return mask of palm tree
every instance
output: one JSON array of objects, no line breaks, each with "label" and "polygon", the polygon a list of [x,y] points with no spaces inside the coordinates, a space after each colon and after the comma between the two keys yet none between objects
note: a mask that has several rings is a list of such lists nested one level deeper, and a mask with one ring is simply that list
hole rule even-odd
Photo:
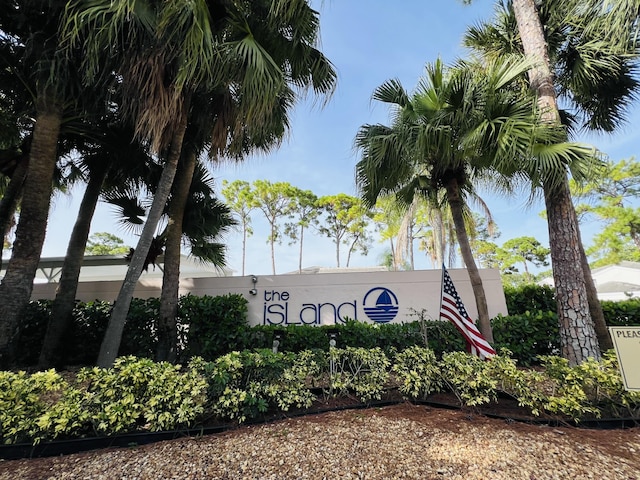
[{"label": "palm tree", "polygon": [[[191,158],[180,164],[177,179],[167,211],[168,219],[167,228],[159,235],[165,247],[163,280],[158,322],[158,348],[156,352],[156,361],[177,361],[178,345],[177,315],[181,246],[184,241],[190,248],[191,255],[202,261],[220,268],[226,266],[225,246],[218,242],[219,237],[227,232],[235,223],[228,208],[217,200],[213,194],[213,180],[207,173],[205,168],[197,162],[196,151],[184,149]],[[184,169],[193,170],[182,176]],[[186,194],[180,190],[186,189]]]},{"label": "palm tree", "polygon": [[465,227],[467,197],[475,193],[474,183],[488,180],[506,191],[512,189],[510,181],[521,179],[522,171],[527,169],[531,175],[545,176],[546,172],[532,161],[534,154],[553,164],[567,162],[581,150],[578,146],[553,144],[559,138],[557,129],[538,127],[533,99],[518,89],[519,76],[531,65],[527,62],[509,59],[481,66],[462,62],[447,71],[440,60],[427,67],[427,74],[412,97],[396,81],[389,81],[374,91],[373,98],[390,104],[394,109],[394,122],[392,126],[366,125],[361,128],[355,143],[362,151],[362,158],[357,164],[356,175],[363,197],[368,204],[373,204],[379,194],[395,193],[399,200],[409,204],[417,193],[435,199],[440,191],[446,192],[445,200],[451,212],[463,260],[469,272],[478,310],[480,330],[489,342],[493,341],[486,300]]},{"label": "palm tree", "polygon": [[145,132],[154,150],[166,159],[154,200],[117,300],[98,357],[98,365],[107,366],[115,359],[131,299],[174,179],[191,108],[191,99],[200,87],[212,88],[230,81],[234,83],[236,95],[249,106],[250,122],[260,121],[288,82],[322,91],[330,89],[335,81],[335,75],[329,63],[314,46],[317,40],[318,16],[304,0],[292,0],[244,2],[186,2],[174,0],[143,8],[130,2],[105,0],[93,1],[77,0],[69,3],[65,25],[66,38],[72,47],[80,39],[84,39],[87,51],[84,57],[89,78],[96,72],[101,72],[100,53],[104,48],[112,48],[120,62],[117,69],[129,115],[135,119],[139,134]]},{"label": "palm tree", "polygon": [[[611,131],[619,125],[638,87],[634,74],[635,54],[632,37],[627,35],[638,16],[637,3],[626,1],[603,7],[601,2],[552,1],[541,4],[539,11],[533,2],[518,0],[504,5],[498,10],[494,23],[470,29],[464,42],[489,57],[522,50],[540,61],[530,74],[531,87],[539,93],[541,108],[549,122],[561,121],[569,126],[571,132],[577,127]],[[566,173],[558,172],[566,178],[557,188],[545,185],[545,195],[549,217],[550,241],[555,284],[559,287],[557,296],[561,321],[569,322],[565,315],[575,287],[581,292],[583,287],[574,283],[576,278],[584,277],[586,294],[579,293],[579,298],[587,300],[600,347],[604,349],[612,348],[612,341],[609,335],[578,229],[577,220],[567,185]],[[611,35],[612,24],[623,24],[628,27],[623,35]],[[569,105],[572,111],[559,111],[555,94],[561,95],[564,104]],[[565,259],[561,253],[568,245],[575,245],[577,250]],[[588,321],[581,313],[580,322]],[[579,362],[586,356],[571,361]]]},{"label": "palm tree", "polygon": [[[38,363],[40,368],[47,368],[60,363],[64,356],[61,347],[63,337],[72,321],[72,316],[83,258],[95,209],[101,194],[121,188],[125,184],[137,183],[147,175],[146,166],[149,162],[149,156],[146,148],[133,140],[132,129],[109,122],[89,125],[82,136],[93,135],[98,139],[77,147],[82,156],[78,168],[81,178],[86,179],[87,185],[79,209],[76,221],[72,230],[52,308],[52,315],[47,327]],[[132,141],[123,141],[128,138]]]},{"label": "palm tree", "polygon": [[0,13],[3,32],[0,41],[3,45],[2,52],[14,57],[9,63],[14,67],[12,74],[20,77],[32,95],[30,100],[34,112],[27,170],[22,189],[20,222],[17,227],[10,261],[0,287],[0,366],[10,365],[13,355],[12,348],[17,331],[19,315],[29,301],[36,271],[44,242],[55,167],[58,159],[58,139],[63,119],[79,115],[81,100],[90,98],[88,87],[84,92],[79,89],[77,61],[77,52],[70,48],[68,56],[59,56],[57,28],[65,6],[64,1],[47,1],[21,2],[13,0],[6,3]]}]

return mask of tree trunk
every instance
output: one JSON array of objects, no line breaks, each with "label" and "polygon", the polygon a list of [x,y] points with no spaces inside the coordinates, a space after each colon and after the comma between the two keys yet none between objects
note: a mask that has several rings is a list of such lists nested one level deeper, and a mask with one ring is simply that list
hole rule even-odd
[{"label": "tree trunk", "polygon": [[[580,236],[575,210],[568,189],[567,175],[557,191],[550,189],[548,185],[544,186],[545,200],[549,220],[550,244],[561,335],[563,339],[563,352],[572,364],[580,363],[588,357],[600,358],[598,340],[595,336],[594,323],[590,310],[594,309],[598,319],[599,304],[594,286],[589,293],[586,285],[593,282],[586,260]],[[534,0],[513,0],[512,3],[525,54],[537,60],[537,66],[529,71],[530,86],[538,94],[538,103],[541,109],[542,120],[551,123],[559,123],[560,119],[548,52],[543,29]],[[551,210],[557,211],[554,215],[563,218],[566,224],[551,222]],[[600,330],[606,328],[602,315]],[[565,231],[552,233],[553,228],[563,229]],[[568,255],[566,250],[570,248],[576,250]],[[580,337],[580,341],[569,340],[575,337]],[[598,352],[592,351],[594,343]],[[555,244],[561,238],[563,243]],[[583,337],[593,335],[593,339]],[[576,343],[581,343],[584,347],[579,347]],[[572,284],[574,289],[567,288]]]},{"label": "tree trunk", "polygon": [[[580,236],[579,242],[581,261],[584,274],[589,309],[594,325],[596,335],[601,352],[614,348],[612,339],[609,333],[601,304],[598,298],[598,295],[584,248],[583,244]],[[573,212],[575,215],[575,208]],[[576,222],[577,225],[577,217]]]},{"label": "tree trunk", "polygon": [[300,240],[299,261],[299,273],[302,273],[302,269],[303,251],[304,228],[304,226],[301,226],[300,235]]},{"label": "tree trunk", "polygon": [[559,123],[560,119],[554,85],[554,79],[543,29],[534,0],[512,0],[513,7],[525,55],[537,61],[536,67],[528,71],[531,87],[538,96],[538,103],[541,108],[543,120],[552,123]]},{"label": "tree trunk", "polygon": [[432,224],[434,240],[434,245],[436,261],[435,265],[440,265],[444,264],[444,228],[443,223],[442,212],[440,208],[433,208],[431,212],[432,220]]},{"label": "tree trunk", "polygon": [[158,326],[158,345],[156,353],[156,361],[177,362],[178,333],[177,328],[177,316],[179,293],[180,255],[184,214],[197,161],[196,152],[190,151],[182,156],[172,191],[168,214],[169,218],[165,240],[164,267]]},{"label": "tree trunk", "polygon": [[28,170],[24,185],[21,207],[21,213],[11,257],[0,287],[0,368],[5,368],[14,361],[15,340],[18,334],[18,321],[25,306],[29,303],[35,277],[45,237],[52,187],[53,175],[57,159],[57,144],[62,116],[61,109],[56,105],[49,104],[39,108],[34,129]]},{"label": "tree trunk", "polygon": [[[545,193],[554,281],[557,297],[563,301],[558,301],[558,314],[560,329],[562,356],[567,359],[571,365],[577,365],[591,357],[597,360],[601,358],[597,339],[589,310],[580,254],[577,243],[579,236],[576,228],[577,224],[570,221],[573,209],[568,186],[565,184],[550,195]],[[564,201],[559,197],[565,197]]]},{"label": "tree trunk", "polygon": [[479,272],[475,263],[465,226],[463,214],[463,202],[460,196],[458,181],[453,177],[447,184],[446,188],[447,192],[447,198],[451,211],[455,227],[457,240],[460,247],[462,257],[468,272],[475,297],[478,314],[478,325],[479,329],[486,341],[490,344],[494,343],[491,324],[488,312],[486,297]]},{"label": "tree trunk", "polygon": [[62,348],[62,340],[72,323],[72,314],[75,303],[79,277],[91,224],[102,187],[108,168],[108,164],[102,164],[92,171],[79,208],[78,215],[71,234],[60,278],[52,308],[52,315],[47,327],[42,348],[39,359],[38,368],[44,369],[60,365],[64,358]]},{"label": "tree trunk", "polygon": [[4,241],[11,229],[12,223],[22,191],[28,168],[29,161],[27,155],[19,160],[13,173],[10,182],[5,191],[3,196],[0,200],[0,269],[2,265],[2,257]]},{"label": "tree trunk", "polygon": [[360,237],[356,237],[351,244],[349,250],[348,248],[348,253],[345,267],[348,268],[350,263],[350,258],[352,253],[359,238]]},{"label": "tree trunk", "polygon": [[100,367],[111,367],[117,356],[128,312],[137,282],[140,276],[158,224],[169,196],[177,168],[187,123],[188,101],[185,99],[178,124],[171,143],[171,147],[145,224],[114,306],[100,350],[97,362]]},{"label": "tree trunk", "polygon": [[[275,254],[275,230],[274,225],[272,222],[271,231],[271,238],[270,242],[271,252],[272,274],[276,275]],[[275,219],[273,219],[273,222],[275,222]]]},{"label": "tree trunk", "polygon": [[246,249],[247,237],[247,228],[246,223],[243,222],[243,230],[242,251],[242,276],[246,275],[245,274]]}]

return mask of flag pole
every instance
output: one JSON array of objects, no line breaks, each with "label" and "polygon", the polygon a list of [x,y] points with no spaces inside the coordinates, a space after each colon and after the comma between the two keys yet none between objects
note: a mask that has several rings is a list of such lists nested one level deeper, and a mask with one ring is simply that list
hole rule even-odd
[{"label": "flag pole", "polygon": [[[444,277],[445,267],[444,262],[442,262],[441,271],[441,296],[440,304],[441,306],[444,298]],[[439,313],[439,321],[442,320],[442,311],[440,308]]]}]

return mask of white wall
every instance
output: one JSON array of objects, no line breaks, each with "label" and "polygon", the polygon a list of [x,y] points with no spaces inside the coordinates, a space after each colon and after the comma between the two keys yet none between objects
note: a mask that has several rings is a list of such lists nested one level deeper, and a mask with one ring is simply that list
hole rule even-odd
[{"label": "white wall", "polygon": [[[251,276],[237,277],[181,278],[179,294],[208,295],[214,296],[237,292],[248,299],[249,321],[251,325],[273,324],[286,325],[298,325],[305,324],[322,325],[340,323],[349,318],[373,324],[371,317],[396,323],[417,320],[412,311],[426,310],[428,318],[438,319],[441,290],[441,270],[420,270],[397,272],[360,272],[264,276],[257,276],[255,285]],[[487,299],[490,318],[507,312],[505,298],[498,270],[486,269],[480,271]],[[117,296],[121,282],[81,282],[76,298],[83,301],[98,299],[113,301]],[[473,319],[477,319],[477,308],[466,269],[450,269],[449,273],[469,314]],[[135,293],[136,298],[160,297],[161,279],[146,279],[142,276]],[[35,284],[32,299],[54,298],[56,284]],[[376,307],[376,300],[386,291],[391,304],[381,308]]]}]

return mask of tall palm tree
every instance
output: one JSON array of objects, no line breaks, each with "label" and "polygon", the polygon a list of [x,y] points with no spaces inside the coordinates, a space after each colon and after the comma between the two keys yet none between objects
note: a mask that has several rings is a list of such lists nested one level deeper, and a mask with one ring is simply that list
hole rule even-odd
[{"label": "tall palm tree", "polygon": [[44,242],[55,167],[58,159],[58,139],[63,119],[78,115],[82,110],[81,101],[90,98],[90,89],[81,90],[77,72],[78,54],[72,48],[66,56],[59,55],[58,26],[66,1],[37,0],[30,2],[21,2],[10,0],[0,10],[0,22],[3,32],[0,41],[10,49],[3,48],[3,53],[10,52],[17,60],[10,63],[18,68],[13,73],[21,76],[31,93],[35,123],[31,125],[32,129],[27,170],[22,190],[20,219],[17,227],[10,261],[0,287],[0,366],[10,365],[13,355],[12,348],[17,331],[19,315],[29,301],[36,271]]},{"label": "tall palm tree", "polygon": [[[539,94],[541,109],[550,123],[560,121],[569,126],[569,132],[582,128],[612,131],[623,121],[628,106],[635,96],[638,86],[634,64],[636,56],[633,37],[628,34],[638,15],[637,7],[633,7],[634,0],[620,2],[604,7],[601,2],[553,1],[545,2],[538,7],[532,2],[519,0],[501,4],[492,23],[480,25],[469,30],[464,43],[489,57],[520,51],[540,60],[530,74],[531,85]],[[582,293],[582,286],[573,283],[580,275],[580,264],[587,294],[579,293],[583,306],[587,302],[601,349],[610,349],[613,345],[608,332],[578,228],[577,220],[564,175],[565,181],[556,189],[545,185],[545,195],[549,216],[550,242],[555,283],[559,288],[557,296],[561,321],[568,322],[566,315],[568,302],[574,303],[572,293],[575,286]],[[628,26],[624,35],[612,35],[611,28],[616,23]],[[558,110],[556,95],[560,96],[570,110]],[[561,253],[569,245],[575,245],[575,252],[565,258]],[[581,321],[587,321],[581,313]]]},{"label": "tall palm tree", "polygon": [[193,96],[201,86],[211,88],[230,80],[235,83],[236,94],[250,106],[250,122],[259,121],[288,82],[301,87],[310,86],[317,90],[330,89],[335,81],[335,74],[330,64],[314,46],[317,41],[318,22],[317,15],[304,0],[255,1],[250,3],[238,1],[213,2],[172,0],[158,4],[147,2],[147,8],[140,8],[137,2],[101,0],[96,1],[76,0],[69,3],[65,31],[70,46],[84,38],[87,50],[85,71],[91,75],[100,71],[101,64],[95,64],[104,48],[112,48],[120,62],[117,68],[127,107],[141,134],[145,132],[154,150],[165,159],[161,180],[111,317],[98,357],[99,366],[111,365],[116,356],[132,295],[171,189],[181,152]]},{"label": "tall palm tree", "polygon": [[[267,151],[280,143],[288,125],[287,112],[292,103],[294,93],[285,87],[280,95],[276,97],[271,109],[265,109],[260,121],[252,120],[249,110],[252,105],[234,97],[232,84],[224,88],[218,86],[213,92],[199,91],[191,111],[187,138],[184,144],[180,167],[180,175],[174,186],[168,208],[168,225],[164,235],[165,261],[159,323],[160,347],[158,359],[176,361],[177,329],[176,323],[179,283],[180,245],[183,234],[183,221],[190,192],[189,188],[200,153],[206,149],[214,160],[223,157],[241,160],[243,156],[256,149]],[[199,249],[201,259],[214,261],[220,267],[224,266],[223,258],[216,249],[207,249],[201,239]],[[226,222],[219,223],[218,230],[231,224]],[[207,252],[217,255],[210,259],[206,257]],[[207,233],[204,237],[212,239],[216,235]]]},{"label": "tall palm tree", "polygon": [[427,75],[420,83],[416,92],[411,97],[397,81],[389,81],[374,91],[373,98],[390,104],[394,109],[394,122],[392,126],[366,125],[361,128],[355,143],[363,152],[356,168],[357,180],[365,201],[372,205],[380,193],[395,193],[398,198],[408,204],[416,194],[429,195],[433,200],[441,190],[446,193],[445,199],[451,211],[462,256],[469,273],[478,310],[480,330],[490,343],[493,339],[483,287],[472,253],[465,225],[466,203],[477,182],[489,180],[500,188],[510,191],[510,182],[521,180],[523,169],[544,178],[547,173],[532,161],[533,156],[543,157],[550,163],[565,163],[578,158],[579,147],[571,144],[558,145],[554,143],[559,137],[558,129],[538,127],[534,100],[518,89],[519,76],[531,65],[525,61],[508,59],[481,66],[469,63],[460,63],[448,71],[440,60],[427,67]]},{"label": "tall palm tree", "polygon": [[62,340],[72,321],[72,314],[75,303],[79,277],[92,220],[100,195],[114,189],[120,189],[124,185],[138,182],[147,175],[147,166],[149,162],[149,155],[145,146],[134,141],[132,128],[112,123],[116,120],[106,121],[108,117],[99,123],[86,126],[95,132],[83,132],[82,136],[92,135],[96,139],[78,146],[77,150],[81,155],[78,167],[81,177],[87,184],[70,237],[52,308],[52,315],[47,327],[38,363],[40,368],[47,368],[59,364],[63,359]]},{"label": "tall palm tree", "polygon": [[[217,200],[213,194],[213,180],[208,174],[204,166],[198,163],[196,157],[197,151],[186,151],[185,154],[192,157],[179,165],[179,174],[185,169],[194,171],[189,175],[179,175],[172,191],[172,197],[167,209],[168,221],[167,226],[160,236],[164,245],[164,269],[158,323],[158,348],[156,352],[156,360],[173,362],[177,361],[178,347],[177,315],[181,246],[184,242],[189,247],[191,255],[203,262],[222,268],[226,265],[225,247],[219,240],[235,223],[228,208]],[[180,190],[187,189],[186,195]]]}]

